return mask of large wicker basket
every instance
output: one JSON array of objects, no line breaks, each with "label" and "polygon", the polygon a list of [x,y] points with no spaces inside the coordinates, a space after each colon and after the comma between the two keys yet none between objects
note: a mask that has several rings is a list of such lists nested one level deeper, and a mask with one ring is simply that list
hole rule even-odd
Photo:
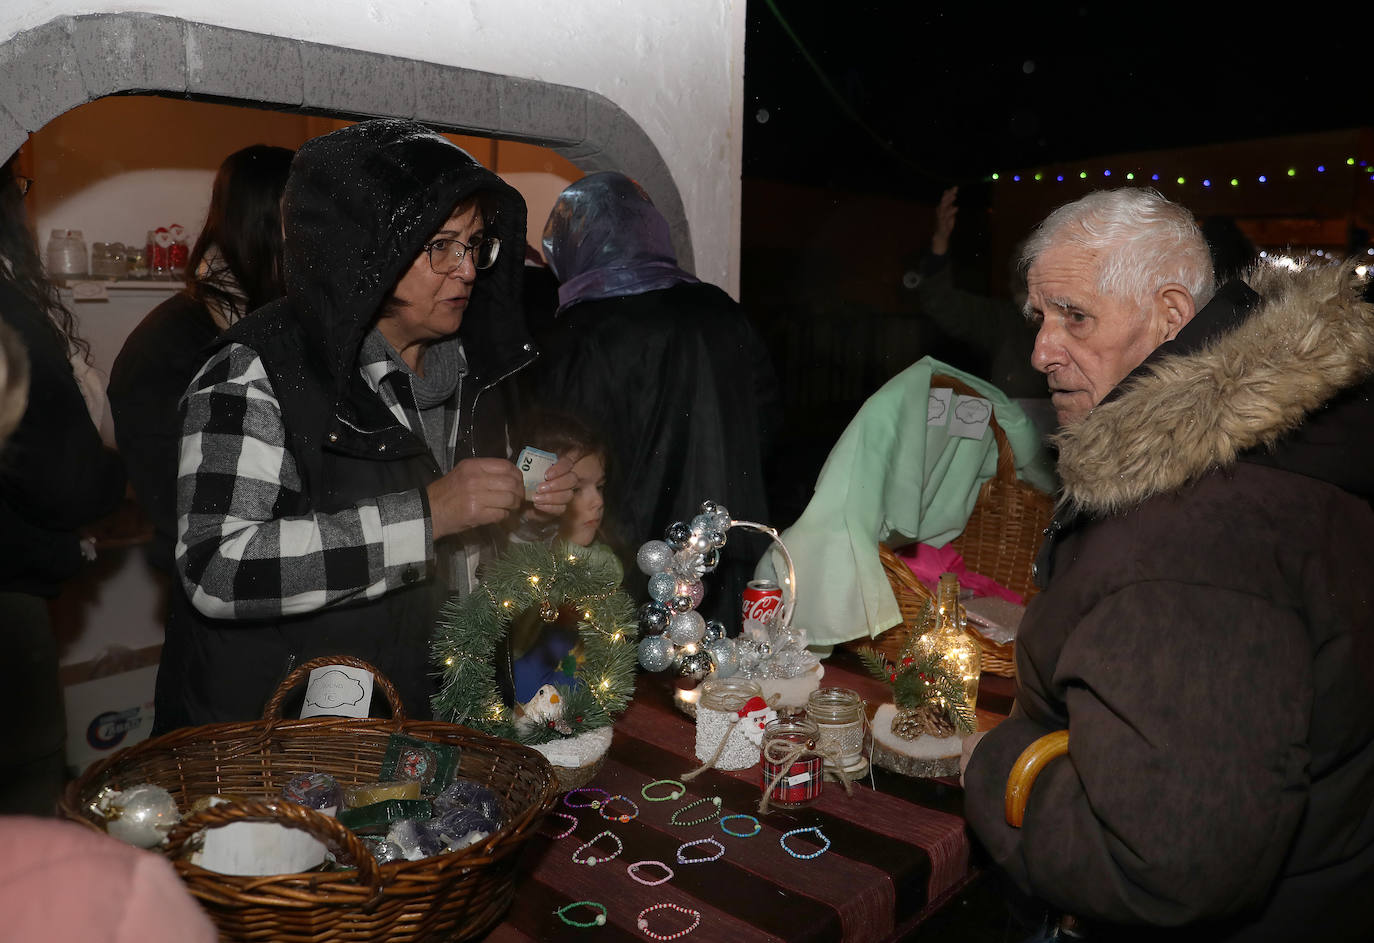
[{"label": "large wicker basket", "polygon": [[[266,941],[388,941],[392,943],[466,939],[481,933],[499,920],[511,903],[518,852],[556,797],[556,782],[547,761],[535,751],[452,724],[408,721],[393,685],[366,662],[344,656],[330,656],[305,663],[292,672],[269,701],[262,721],[218,724],[182,729],[135,745],[100,762],[68,786],[60,806],[65,816],[99,829],[98,818],[87,808],[103,786],[123,788],[150,781],[169,790],[183,811],[203,797],[224,793],[256,800],[223,804],[182,820],[163,848],[190,890],[213,919],[223,939]],[[390,735],[399,732],[461,748],[458,776],[484,784],[502,799],[506,817],[500,831],[466,850],[419,860],[378,865],[355,835],[331,818],[274,798],[291,778],[304,772],[326,772],[345,785],[378,780]],[[331,846],[340,860],[355,865],[349,870],[251,877],[221,874],[192,865],[187,858],[200,829],[261,819],[304,830]],[[287,721],[280,716],[284,697],[318,666],[343,663],[370,670],[392,707],[393,719],[320,718]]]},{"label": "large wicker basket", "polygon": [[[990,423],[998,451],[997,468],[993,477],[983,484],[963,533],[950,543],[960,553],[968,570],[991,578],[1029,600],[1037,591],[1031,569],[1053,511],[1053,497],[1017,479],[1013,452],[1002,428],[994,421]],[[892,660],[901,652],[931,595],[902,560],[881,544],[879,554],[902,615],[902,623],[879,636],[871,643]],[[997,644],[975,633],[982,652],[982,671],[1009,677],[1014,677],[1014,644]],[[955,378],[936,374],[931,381],[932,387],[948,387],[960,395],[977,396],[977,391]]]}]

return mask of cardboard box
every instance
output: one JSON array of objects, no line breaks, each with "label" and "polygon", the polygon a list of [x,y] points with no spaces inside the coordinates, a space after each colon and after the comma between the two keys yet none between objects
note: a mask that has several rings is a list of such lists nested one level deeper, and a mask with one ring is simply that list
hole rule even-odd
[{"label": "cardboard box", "polygon": [[79,774],[96,761],[149,737],[154,715],[154,691],[158,666],[153,665],[68,685],[64,690],[68,732],[67,745],[67,764]]}]

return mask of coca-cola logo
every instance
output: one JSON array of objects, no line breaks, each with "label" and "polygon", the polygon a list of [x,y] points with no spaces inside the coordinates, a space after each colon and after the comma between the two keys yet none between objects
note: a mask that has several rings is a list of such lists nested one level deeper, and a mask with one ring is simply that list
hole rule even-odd
[{"label": "coca-cola logo", "polygon": [[781,604],[781,593],[764,595],[751,599],[747,597],[743,599],[742,614],[742,619],[746,621],[752,619],[761,623],[769,623],[774,617]]}]

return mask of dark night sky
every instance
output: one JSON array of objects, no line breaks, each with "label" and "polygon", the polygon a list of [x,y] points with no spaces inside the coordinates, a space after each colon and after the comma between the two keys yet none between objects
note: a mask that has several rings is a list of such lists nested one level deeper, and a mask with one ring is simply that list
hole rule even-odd
[{"label": "dark night sky", "polygon": [[[1374,58],[1368,56],[1367,25],[1338,5],[1310,9],[1328,20],[1309,31],[1291,11],[1269,17],[1254,7],[1212,21],[1156,6],[1031,4],[1013,12],[988,4],[749,0],[746,46],[744,176],[882,192],[930,201],[949,183],[966,183],[996,171],[1113,153],[1347,128],[1373,123]],[[807,63],[773,11],[774,4],[834,88],[872,134],[849,117]]]}]

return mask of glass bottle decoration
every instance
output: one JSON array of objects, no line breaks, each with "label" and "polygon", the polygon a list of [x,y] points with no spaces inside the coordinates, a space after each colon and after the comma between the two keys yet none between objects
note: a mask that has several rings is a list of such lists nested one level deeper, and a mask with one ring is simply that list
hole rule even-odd
[{"label": "glass bottle decoration", "polygon": [[[962,682],[965,703],[969,712],[973,711],[976,705],[981,667],[981,653],[976,642],[967,631],[963,609],[959,601],[959,587],[957,575],[945,572],[940,578],[936,595],[923,621],[929,626],[915,642],[916,649],[919,653],[938,657],[950,675]],[[946,706],[943,698],[936,698],[940,706]]]}]

